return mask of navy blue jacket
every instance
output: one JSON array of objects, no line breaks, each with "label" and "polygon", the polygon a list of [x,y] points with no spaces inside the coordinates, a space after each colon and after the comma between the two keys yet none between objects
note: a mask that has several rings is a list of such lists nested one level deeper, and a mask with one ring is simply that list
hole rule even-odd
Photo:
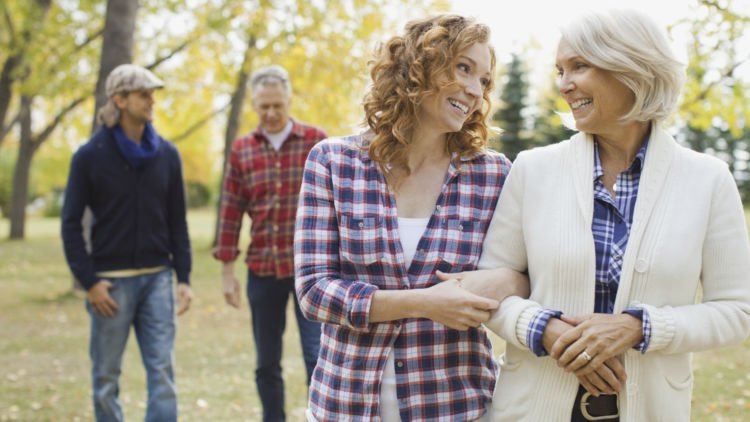
[{"label": "navy blue jacket", "polygon": [[[86,289],[90,289],[99,279],[94,273],[102,271],[168,266],[174,268],[179,282],[188,282],[191,268],[191,254],[186,217],[186,204],[180,157],[174,145],[161,138],[158,153],[142,168],[137,170],[130,166],[118,148],[110,128],[101,127],[86,144],[79,148],[72,159],[62,214],[62,237],[66,258],[73,273]],[[85,249],[81,220],[86,206],[90,207],[94,215],[90,254]]]}]

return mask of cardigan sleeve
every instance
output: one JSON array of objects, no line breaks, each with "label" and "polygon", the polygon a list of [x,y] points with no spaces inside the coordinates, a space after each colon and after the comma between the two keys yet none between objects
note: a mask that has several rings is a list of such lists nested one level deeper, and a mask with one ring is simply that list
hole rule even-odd
[{"label": "cardigan sleeve", "polygon": [[651,344],[646,352],[678,353],[691,352],[740,343],[750,335],[750,249],[743,207],[734,180],[725,166],[717,181],[710,201],[710,213],[703,244],[701,273],[702,297],[701,303],[682,306],[665,306],[657,307],[646,304],[641,305],[648,311],[652,324]]},{"label": "cardigan sleeve", "polygon": [[[522,152],[513,164],[496,207],[484,241],[482,255],[478,264],[479,269],[487,269],[505,267],[521,272],[527,271],[527,256],[522,223],[523,217],[525,172],[527,167]],[[534,315],[543,307],[536,302],[518,297],[512,296],[505,299],[484,325],[508,342],[519,348],[530,349],[527,341],[530,322]]]}]

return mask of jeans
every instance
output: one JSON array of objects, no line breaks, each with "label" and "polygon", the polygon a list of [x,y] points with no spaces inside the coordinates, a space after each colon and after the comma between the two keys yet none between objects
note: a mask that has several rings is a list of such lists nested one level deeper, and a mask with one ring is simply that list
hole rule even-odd
[{"label": "jeans", "polygon": [[257,357],[255,378],[258,391],[263,408],[263,422],[276,422],[285,420],[284,405],[284,382],[282,376],[281,362],[283,333],[285,329],[287,302],[291,294],[294,302],[296,318],[299,330],[304,360],[306,366],[308,386],[317,361],[320,339],[320,324],[307,320],[302,314],[294,290],[294,278],[278,279],[272,276],[260,277],[248,270],[247,295],[251,313],[252,325]]},{"label": "jeans", "polygon": [[172,284],[171,269],[156,273],[131,277],[107,279],[114,285],[108,292],[120,308],[113,318],[106,318],[93,312],[87,300],[86,306],[91,318],[90,356],[92,364],[93,398],[95,414],[97,422],[124,421],[119,397],[119,379],[123,354],[132,324],[134,329],[147,375],[148,400],[145,421],[171,422],[177,420],[177,401],[173,370],[173,350],[175,335],[174,293]]}]

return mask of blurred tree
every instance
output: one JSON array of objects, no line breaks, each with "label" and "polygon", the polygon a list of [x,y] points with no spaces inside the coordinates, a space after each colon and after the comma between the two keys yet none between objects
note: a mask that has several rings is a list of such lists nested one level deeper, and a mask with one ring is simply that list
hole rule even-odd
[{"label": "blurred tree", "polygon": [[691,148],[717,156],[727,162],[746,200],[750,198],[746,195],[750,190],[750,175],[748,166],[750,138],[746,129],[750,116],[750,106],[747,101],[750,90],[750,85],[740,77],[738,69],[749,62],[750,56],[741,47],[746,30],[750,22],[750,16],[740,14],[740,6],[730,0],[719,1],[701,0],[696,8],[696,13],[689,18],[675,25],[688,25],[690,37],[688,48],[687,78],[683,91],[683,99],[679,108],[682,129],[679,138]]},{"label": "blurred tree", "polygon": [[25,77],[30,46],[44,22],[51,6],[51,0],[36,0],[32,1],[13,1],[3,2],[0,6],[3,16],[3,23],[0,41],[4,55],[2,68],[0,72],[0,146],[11,129],[20,119],[20,111],[11,121],[6,124],[6,119],[15,93],[14,89]]},{"label": "blurred tree", "polygon": [[507,72],[505,76],[500,95],[500,106],[493,116],[493,120],[501,128],[500,145],[492,145],[506,155],[511,161],[515,160],[518,153],[532,146],[524,114],[526,106],[528,86],[524,76],[526,72],[521,58],[517,53],[513,53],[510,61],[507,65]]},{"label": "blurred tree", "polygon": [[[19,147],[14,169],[9,215],[10,219],[10,239],[22,239],[25,231],[25,209],[29,196],[30,170],[34,155],[68,114],[74,110],[90,95],[90,91],[82,89],[81,66],[85,66],[91,55],[90,42],[97,37],[99,32],[85,17],[93,11],[93,2],[81,1],[75,10],[65,10],[47,0],[35,0],[31,2],[23,2],[4,5],[4,11],[10,33],[8,39],[19,42],[16,51],[16,66],[11,75],[8,93],[18,98],[17,119]],[[16,26],[15,22],[22,22],[20,34],[11,32]],[[9,6],[18,7],[12,10]]]},{"label": "blurred tree", "polygon": [[575,131],[566,127],[562,122],[561,114],[569,113],[569,108],[559,93],[557,79],[553,74],[547,89],[540,92],[540,96],[538,108],[534,120],[534,125],[532,143],[535,146],[541,146],[555,143],[569,138]]},{"label": "blurred tree", "polygon": [[246,94],[248,78],[254,67],[275,63],[284,66],[291,75],[293,88],[292,115],[296,118],[321,126],[332,135],[352,132],[361,119],[360,105],[367,77],[367,60],[372,50],[372,43],[389,29],[394,33],[400,29],[391,28],[397,16],[385,11],[404,10],[417,16],[434,3],[428,1],[410,2],[399,0],[368,1],[364,0],[339,0],[319,3],[302,0],[287,0],[277,1],[233,2],[234,7],[222,10],[227,19],[221,26],[230,29],[221,36],[232,41],[231,57],[221,54],[215,60],[223,66],[216,74],[235,68],[235,74],[225,79],[225,96],[230,98],[219,106],[229,107],[224,134],[222,176],[233,139],[257,125],[257,116],[251,110]]},{"label": "blurred tree", "polygon": [[96,115],[98,111],[107,101],[105,89],[106,78],[113,69],[119,65],[133,62],[133,49],[135,34],[136,21],[139,5],[139,0],[107,0],[100,57],[98,76],[95,89],[95,98],[94,115],[92,125],[92,133],[97,126]]},{"label": "blurred tree", "polygon": [[[102,23],[103,0],[88,0],[54,3],[50,0],[35,0],[31,2],[16,1],[4,4],[2,9],[9,33],[0,37],[0,42],[18,43],[15,53],[5,56],[5,63],[14,58],[15,70],[5,83],[8,89],[0,88],[1,93],[7,91],[11,99],[6,103],[13,104],[13,97],[17,98],[17,116],[10,121],[18,127],[18,155],[14,167],[10,211],[10,239],[22,239],[25,231],[25,209],[29,198],[32,161],[39,149],[62,123],[75,115],[80,105],[91,99],[94,92],[92,71],[99,56],[93,42],[100,38],[104,30]],[[158,65],[186,47],[187,42],[183,41],[179,46],[169,49],[158,43],[153,43],[152,47],[157,49],[150,67]],[[148,4],[157,3],[167,11],[177,0],[152,1]],[[118,14],[117,19],[110,20],[119,23],[125,17],[122,10],[114,9],[109,13]],[[88,138],[75,129],[71,135],[78,139]],[[109,40],[118,41],[124,35],[121,31]],[[16,22],[22,23],[20,33],[15,35]],[[67,129],[81,126],[72,122]]]}]

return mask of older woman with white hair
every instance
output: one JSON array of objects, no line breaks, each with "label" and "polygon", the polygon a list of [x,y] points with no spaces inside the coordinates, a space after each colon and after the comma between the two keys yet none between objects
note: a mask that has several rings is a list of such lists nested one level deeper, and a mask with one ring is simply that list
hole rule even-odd
[{"label": "older woman with white hair", "polygon": [[[689,421],[692,384],[690,352],[741,343],[750,333],[750,252],[742,204],[734,181],[726,165],[718,159],[680,147],[662,124],[676,104],[684,72],[669,46],[665,33],[646,15],[630,10],[587,14],[564,27],[556,56],[560,92],[570,107],[579,133],[557,144],[521,153],[513,165],[485,240],[480,268],[505,267],[530,273],[530,298],[509,297],[486,325],[508,341],[493,402],[493,421]],[[492,271],[459,274],[457,278],[483,278]]]}]

